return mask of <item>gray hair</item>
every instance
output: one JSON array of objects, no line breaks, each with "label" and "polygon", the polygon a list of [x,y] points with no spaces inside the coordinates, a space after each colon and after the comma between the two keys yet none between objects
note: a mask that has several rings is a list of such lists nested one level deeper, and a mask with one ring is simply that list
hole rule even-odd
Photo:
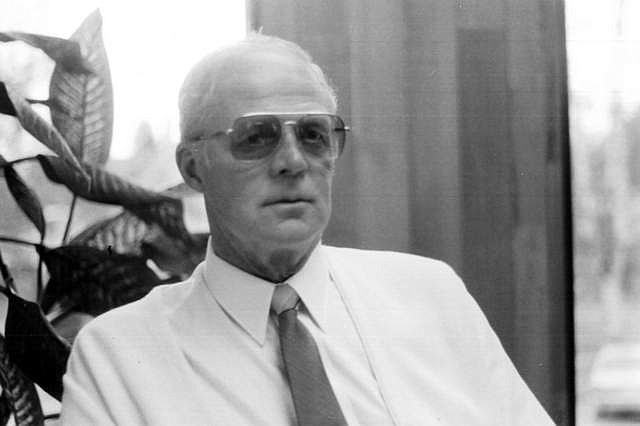
[{"label": "gray hair", "polygon": [[210,121],[216,112],[215,105],[221,99],[216,99],[215,95],[218,79],[224,73],[220,72],[229,62],[241,54],[249,55],[253,52],[259,52],[267,50],[279,52],[296,58],[307,64],[311,73],[318,81],[321,88],[326,90],[329,95],[334,111],[337,107],[337,99],[334,91],[324,73],[307,52],[295,43],[274,36],[270,36],[255,32],[250,32],[245,39],[210,53],[197,63],[188,74],[180,90],[179,99],[181,144],[189,142],[203,135],[195,134],[205,128],[205,123]]}]

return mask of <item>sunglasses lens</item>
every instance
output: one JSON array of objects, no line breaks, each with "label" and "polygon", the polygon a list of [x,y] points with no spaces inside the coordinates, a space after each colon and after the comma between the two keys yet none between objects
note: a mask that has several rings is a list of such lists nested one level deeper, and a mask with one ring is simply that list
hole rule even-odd
[{"label": "sunglasses lens", "polygon": [[297,123],[297,134],[299,142],[306,153],[312,156],[320,158],[335,158],[336,148],[335,137],[333,129],[333,120],[331,116],[319,115],[313,116],[306,116],[299,119]]},{"label": "sunglasses lens", "polygon": [[280,139],[281,129],[280,124],[277,118],[272,116],[255,116],[240,118],[235,122],[232,134],[231,143],[231,152],[234,158],[242,160],[254,160],[264,158],[268,156],[274,151],[278,144]]}]

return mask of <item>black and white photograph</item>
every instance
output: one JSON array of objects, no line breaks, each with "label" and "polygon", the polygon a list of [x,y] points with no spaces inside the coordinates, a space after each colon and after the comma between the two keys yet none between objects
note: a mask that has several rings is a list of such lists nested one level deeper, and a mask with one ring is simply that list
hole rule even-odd
[{"label": "black and white photograph", "polygon": [[159,2],[148,0],[0,0],[0,426],[184,425],[285,426],[640,426],[640,2],[635,0],[191,0]]}]

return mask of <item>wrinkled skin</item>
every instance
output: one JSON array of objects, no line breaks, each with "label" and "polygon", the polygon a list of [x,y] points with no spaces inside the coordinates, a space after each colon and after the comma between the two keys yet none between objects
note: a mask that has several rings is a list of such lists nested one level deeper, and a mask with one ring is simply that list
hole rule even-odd
[{"label": "wrinkled skin", "polygon": [[[214,251],[221,258],[247,272],[273,282],[282,282],[299,270],[319,241],[331,215],[331,188],[335,162],[307,158],[299,148],[292,128],[285,127],[280,145],[274,154],[256,164],[248,164],[233,159],[228,148],[228,136],[222,134],[201,143],[197,149],[184,149],[178,152],[178,164],[187,183],[204,194]],[[230,78],[218,83],[216,95],[223,101],[216,101],[216,119],[208,123],[204,132],[210,134],[225,130],[231,126],[235,118],[251,113],[335,113],[330,96],[300,60],[280,53],[267,52],[243,59],[228,64]]]}]

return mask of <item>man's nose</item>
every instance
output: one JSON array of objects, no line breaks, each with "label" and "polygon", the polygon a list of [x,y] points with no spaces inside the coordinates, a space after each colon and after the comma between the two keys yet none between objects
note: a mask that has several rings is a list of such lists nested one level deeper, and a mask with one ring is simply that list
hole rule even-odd
[{"label": "man's nose", "polygon": [[272,172],[277,175],[297,175],[307,170],[309,165],[306,158],[299,145],[296,134],[292,126],[283,126],[281,140],[276,152],[272,161]]}]

